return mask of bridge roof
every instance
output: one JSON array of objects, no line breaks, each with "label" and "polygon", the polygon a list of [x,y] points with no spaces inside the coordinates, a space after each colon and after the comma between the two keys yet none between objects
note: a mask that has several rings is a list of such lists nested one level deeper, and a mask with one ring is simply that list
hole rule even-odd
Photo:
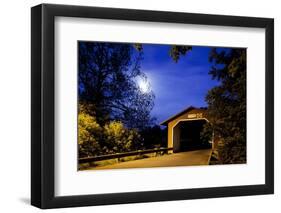
[{"label": "bridge roof", "polygon": [[208,108],[203,107],[197,108],[198,107],[189,106],[189,107],[174,115],[164,121],[159,124],[162,125],[166,125],[171,121],[184,114],[190,111],[195,109],[198,110],[204,110],[204,111]]}]

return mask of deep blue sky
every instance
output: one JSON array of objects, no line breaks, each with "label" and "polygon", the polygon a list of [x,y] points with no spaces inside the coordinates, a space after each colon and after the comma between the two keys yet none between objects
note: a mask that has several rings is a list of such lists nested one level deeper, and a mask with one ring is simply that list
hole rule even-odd
[{"label": "deep blue sky", "polygon": [[203,107],[207,106],[205,99],[208,90],[218,84],[218,82],[211,79],[211,77],[208,73],[211,67],[211,64],[208,59],[209,53],[211,49],[210,47],[193,47],[192,51],[188,52],[187,55],[181,57],[179,61],[176,64],[169,55],[170,46],[166,45],[144,44],[143,47],[144,57],[141,63],[141,70],[146,74],[151,85],[151,88],[155,94],[155,105],[152,111],[151,115],[156,117],[158,123],[183,110],[191,105],[197,107]]}]

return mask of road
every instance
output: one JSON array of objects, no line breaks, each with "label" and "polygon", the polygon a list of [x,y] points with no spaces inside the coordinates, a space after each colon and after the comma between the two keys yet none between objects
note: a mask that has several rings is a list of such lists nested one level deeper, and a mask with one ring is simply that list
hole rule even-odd
[{"label": "road", "polygon": [[94,168],[90,168],[95,170],[100,169],[110,169],[131,168],[139,168],[160,167],[181,166],[203,165],[208,165],[208,162],[211,155],[211,149],[204,149],[200,150],[183,152],[167,155],[162,156],[143,159],[125,162],[115,164],[111,165],[102,166]]}]

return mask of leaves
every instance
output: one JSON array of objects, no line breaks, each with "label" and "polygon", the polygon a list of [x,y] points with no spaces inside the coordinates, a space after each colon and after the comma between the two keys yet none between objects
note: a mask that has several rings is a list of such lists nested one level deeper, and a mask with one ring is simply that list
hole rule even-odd
[{"label": "leaves", "polygon": [[213,79],[220,80],[221,84],[209,90],[206,99],[208,106],[208,111],[215,133],[220,136],[223,143],[221,143],[218,150],[221,163],[241,163],[246,162],[246,49],[232,49],[228,52],[224,51],[218,52],[217,49],[213,49],[210,54],[210,61],[214,63],[214,65],[209,73]]},{"label": "leaves", "polygon": [[103,125],[111,120],[118,120],[120,121],[129,128],[137,128],[141,129],[146,127],[151,122],[150,112],[153,107],[155,97],[153,91],[145,92],[146,93],[141,92],[136,82],[136,78],[146,78],[145,74],[140,69],[140,62],[142,59],[142,44],[111,43],[95,42],[79,42],[79,102],[87,105],[89,114],[96,117],[97,122],[101,125]]},{"label": "leaves", "polygon": [[170,53],[169,53],[172,58],[175,62],[179,62],[178,61],[180,57],[180,56],[184,55],[188,52],[192,50],[192,46],[186,46],[172,45],[170,51]]},{"label": "leaves", "polygon": [[135,141],[138,140],[139,136],[136,130],[132,129],[133,130],[126,129],[122,123],[123,122],[117,121],[113,121],[104,126],[104,134],[107,138],[106,142],[110,148],[116,152],[125,152],[130,151],[133,149]]},{"label": "leaves", "polygon": [[101,126],[96,122],[96,118],[86,113],[85,108],[82,104],[79,108],[78,123],[78,137],[79,153],[79,157],[86,157],[117,153],[125,152],[133,150],[136,146],[136,144],[139,140],[140,136],[135,129],[127,129],[121,121],[111,121],[107,123],[103,126]]},{"label": "leaves", "polygon": [[99,143],[99,139],[100,139],[102,134],[102,130],[101,126],[97,123],[95,117],[92,116],[86,113],[82,107],[82,109],[80,108],[78,116],[78,137],[79,153],[80,157],[84,157],[93,156],[93,153],[99,152],[101,148]]}]

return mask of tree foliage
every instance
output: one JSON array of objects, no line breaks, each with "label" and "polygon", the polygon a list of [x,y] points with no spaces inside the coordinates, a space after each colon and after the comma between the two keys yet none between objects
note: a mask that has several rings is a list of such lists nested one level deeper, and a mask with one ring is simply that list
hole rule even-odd
[{"label": "tree foliage", "polygon": [[137,78],[145,79],[146,77],[144,73],[140,71],[140,62],[142,59],[142,49],[141,45],[124,44],[118,43],[86,42],[79,42],[79,102],[88,104],[90,106],[88,110],[89,114],[96,117],[97,121],[101,126],[112,120],[117,120],[122,122],[126,127],[142,129],[151,122],[150,111],[152,110],[154,103],[154,95],[153,91],[142,92],[136,82]]},{"label": "tree foliage", "polygon": [[80,109],[80,111],[78,115],[78,137],[79,155],[80,157],[84,157],[93,156],[93,153],[100,153],[102,148],[100,144],[100,140],[102,137],[102,128],[96,121],[95,117],[92,116],[88,114],[83,110]]},{"label": "tree foliage", "polygon": [[220,81],[220,85],[215,87],[208,91],[206,98],[208,105],[208,111],[215,134],[220,136],[222,142],[219,147],[219,160],[223,163],[242,163],[246,162],[246,49],[232,49],[229,51],[218,51],[217,49],[213,49],[210,54],[210,61],[214,63],[214,65],[209,73],[213,79]]},{"label": "tree foliage", "polygon": [[138,143],[139,137],[140,137],[138,133],[135,129],[129,129],[125,128],[121,121],[113,121],[104,126],[104,134],[106,137],[106,145],[107,149],[115,153],[116,152],[120,153],[135,150]]},{"label": "tree foliage", "polygon": [[78,122],[78,137],[79,153],[79,157],[85,157],[102,155],[118,153],[126,152],[130,151],[135,150],[139,140],[139,135],[136,129],[128,129],[119,121],[111,121],[106,124],[102,126],[98,124],[95,117],[87,113],[87,107],[80,105],[79,109]]},{"label": "tree foliage", "polygon": [[200,133],[200,140],[202,143],[203,144],[209,144],[210,142],[211,140],[212,142],[213,136],[213,128],[211,123],[207,122],[206,122],[203,127],[203,129]]},{"label": "tree foliage", "polygon": [[170,49],[170,55],[175,62],[179,62],[178,61],[180,57],[180,56],[185,55],[187,55],[185,54],[192,50],[192,46],[175,45],[172,45]]},{"label": "tree foliage", "polygon": [[158,125],[153,125],[155,126],[150,126],[146,128],[140,132],[141,138],[142,146],[148,149],[154,148],[157,147],[167,147],[167,128],[163,129]]}]

